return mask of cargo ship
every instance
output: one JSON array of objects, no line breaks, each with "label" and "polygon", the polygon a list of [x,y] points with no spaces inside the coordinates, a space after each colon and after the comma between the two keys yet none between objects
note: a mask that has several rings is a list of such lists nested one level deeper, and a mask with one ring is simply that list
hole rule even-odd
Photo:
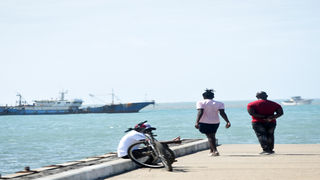
[{"label": "cargo ship", "polygon": [[[14,106],[0,106],[0,115],[37,115],[60,114],[73,114],[96,113],[131,113],[138,112],[145,107],[151,104],[155,104],[155,101],[138,102],[130,103],[124,103],[114,104],[113,99],[111,104],[107,104],[98,106],[92,106],[82,107],[83,100],[79,99],[69,100],[64,100],[65,92],[60,92],[60,99],[56,100],[37,100],[32,104],[27,104],[24,100],[23,102],[21,94],[16,94],[19,98],[18,105]],[[111,96],[114,96],[113,92]]]}]

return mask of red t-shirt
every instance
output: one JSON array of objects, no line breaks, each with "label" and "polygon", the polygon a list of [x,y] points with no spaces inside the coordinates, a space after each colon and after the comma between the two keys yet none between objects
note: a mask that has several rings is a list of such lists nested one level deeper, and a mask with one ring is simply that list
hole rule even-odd
[{"label": "red t-shirt", "polygon": [[[269,116],[274,115],[275,111],[280,108],[282,108],[279,104],[272,101],[259,99],[259,100],[254,101],[248,104],[247,109],[253,109],[257,112],[256,113]],[[267,122],[259,118],[256,118],[252,116],[252,122]],[[276,122],[276,119],[275,119],[270,122]]]}]

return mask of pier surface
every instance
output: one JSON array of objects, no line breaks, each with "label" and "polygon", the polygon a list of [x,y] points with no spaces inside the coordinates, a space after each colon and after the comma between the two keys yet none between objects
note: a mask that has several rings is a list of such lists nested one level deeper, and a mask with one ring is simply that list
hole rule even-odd
[{"label": "pier surface", "polygon": [[195,180],[205,179],[226,180],[234,179],[239,180],[268,180],[272,179],[309,180],[316,180],[320,179],[320,144],[276,144],[275,149],[276,153],[271,155],[260,155],[261,147],[257,144],[228,144],[219,146],[220,156],[212,157],[208,157],[208,145],[207,140],[186,140],[180,145],[171,147],[177,155],[177,161],[173,165],[173,171],[168,173],[164,168],[158,169],[140,168],[130,160],[126,159],[117,158],[115,154],[106,154],[101,156],[88,158],[82,160],[44,167],[36,169],[32,169],[14,174],[3,176],[0,179],[21,180],[33,179],[44,180],[83,180],[106,179],[119,179],[124,180],[128,179],[150,180],[164,179],[168,180],[172,179]]},{"label": "pier surface", "polygon": [[173,172],[169,172],[164,169],[156,169],[142,168],[108,178],[112,180],[129,180],[133,179],[146,180],[164,180],[162,179],[171,180],[181,179],[186,180],[200,180],[204,179],[225,180],[273,180],[320,180],[320,144],[280,144],[275,145],[275,149],[276,153],[271,155],[260,155],[259,153],[261,150],[258,144],[246,145],[238,144],[236,145],[223,145],[219,146],[220,156],[216,157],[208,157],[208,150],[201,151],[193,154],[177,158],[178,162],[173,164]]},{"label": "pier surface", "polygon": [[[1,176],[0,179],[21,180],[37,179],[40,180],[88,180],[101,179],[119,174],[139,168],[140,167],[129,159],[118,158],[115,153],[108,153],[100,156],[91,157],[75,161],[52,165],[34,169],[29,167],[24,170],[12,174]],[[175,152],[176,157],[178,157],[197,152],[203,150],[208,149],[208,145],[207,140],[197,139],[183,139],[181,144],[170,144],[170,148]]]}]

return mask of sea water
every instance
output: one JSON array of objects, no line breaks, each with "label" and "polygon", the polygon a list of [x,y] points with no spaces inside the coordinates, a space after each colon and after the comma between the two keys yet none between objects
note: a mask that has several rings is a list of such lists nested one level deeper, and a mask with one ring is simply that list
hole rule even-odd
[{"label": "sea water", "polygon": [[[162,103],[147,107],[138,113],[108,114],[84,114],[62,115],[50,115],[0,116],[0,174],[4,175],[23,170],[26,165],[33,169],[45,166],[62,163],[99,155],[111,152],[115,152],[120,138],[125,134],[124,131],[142,121],[148,120],[148,123],[157,128],[156,132],[158,140],[169,140],[180,135],[182,139],[197,138],[205,138],[194,126],[197,112],[195,108],[195,102],[189,102],[185,103]],[[282,144],[320,144],[320,100],[315,100],[312,105],[290,106],[283,106],[284,110],[284,115],[278,119],[275,134],[275,143]],[[226,112],[231,122],[232,126],[228,129],[224,128],[225,122],[221,118],[221,123],[217,133],[219,144],[257,144],[258,141],[251,126],[251,119],[246,110],[246,106],[249,101],[236,101],[232,102],[224,102],[226,107]]]}]

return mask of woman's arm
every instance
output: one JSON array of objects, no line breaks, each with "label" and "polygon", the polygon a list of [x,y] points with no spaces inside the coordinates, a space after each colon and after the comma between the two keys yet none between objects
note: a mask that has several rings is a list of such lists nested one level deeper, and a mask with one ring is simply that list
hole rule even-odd
[{"label": "woman's arm", "polygon": [[228,118],[226,113],[225,113],[224,109],[219,109],[220,116],[226,121],[226,128],[228,128],[232,125],[231,124]]},{"label": "woman's arm", "polygon": [[203,114],[204,109],[203,111],[203,109],[198,109],[197,118],[196,119],[195,128],[199,129],[197,128],[199,128],[199,122]]}]

